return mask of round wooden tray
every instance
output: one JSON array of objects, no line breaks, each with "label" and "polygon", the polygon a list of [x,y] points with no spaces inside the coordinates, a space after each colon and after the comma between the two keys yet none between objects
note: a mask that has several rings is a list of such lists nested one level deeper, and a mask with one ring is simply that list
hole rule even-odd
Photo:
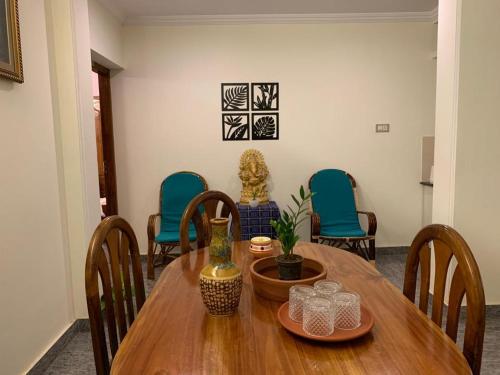
[{"label": "round wooden tray", "polygon": [[294,321],[289,317],[289,303],[288,301],[281,305],[278,311],[278,319],[284,328],[290,332],[299,336],[316,341],[331,342],[339,342],[352,340],[360,337],[370,332],[374,325],[374,319],[368,309],[361,305],[361,323],[358,328],[351,330],[344,330],[335,328],[333,333],[328,336],[313,336],[306,333],[302,328],[302,324]]}]

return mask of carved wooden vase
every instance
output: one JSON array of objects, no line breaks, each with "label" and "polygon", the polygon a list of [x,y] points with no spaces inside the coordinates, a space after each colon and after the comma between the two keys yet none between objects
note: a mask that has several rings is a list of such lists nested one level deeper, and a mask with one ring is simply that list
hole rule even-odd
[{"label": "carved wooden vase", "polygon": [[231,260],[231,245],[228,236],[228,224],[229,220],[226,218],[216,218],[210,220],[212,231],[212,237],[209,248],[209,264],[204,267],[200,273],[200,288],[203,301],[208,310],[209,314],[216,316],[225,316],[232,315],[238,308],[242,287],[242,275],[240,270]]}]

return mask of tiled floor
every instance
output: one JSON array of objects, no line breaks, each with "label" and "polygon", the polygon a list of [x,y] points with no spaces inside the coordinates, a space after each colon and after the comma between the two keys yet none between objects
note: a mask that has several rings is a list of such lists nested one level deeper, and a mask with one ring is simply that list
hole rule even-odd
[{"label": "tiled floor", "polygon": [[[76,333],[74,336],[48,366],[48,368],[30,372],[30,374],[73,375],[95,374],[90,334],[87,330],[83,330]],[[500,374],[500,306],[487,307],[486,335],[485,333],[482,374],[491,375]],[[377,268],[392,282],[400,288],[402,288],[404,275],[404,266],[406,257],[405,253],[399,250],[382,253],[380,251],[377,256]],[[146,281],[146,289],[148,293],[154,284],[150,281]],[[156,271],[158,275],[161,271],[159,268]]]}]

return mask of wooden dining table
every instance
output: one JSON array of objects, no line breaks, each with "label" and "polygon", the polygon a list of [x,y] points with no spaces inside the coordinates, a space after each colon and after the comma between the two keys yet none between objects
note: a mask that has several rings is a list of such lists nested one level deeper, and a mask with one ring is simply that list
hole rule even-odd
[{"label": "wooden dining table", "polygon": [[120,346],[112,364],[111,374],[143,374],[346,374],[470,374],[467,361],[455,343],[434,323],[403,295],[401,291],[378,272],[375,267],[361,258],[346,251],[319,244],[300,242],[296,248],[296,253],[321,261],[327,268],[327,278],[340,281],[346,289],[358,292],[362,302],[374,316],[375,324],[370,333],[352,341],[333,343],[317,342],[292,335],[282,327],[276,316],[281,303],[262,298],[254,293],[249,268],[254,259],[248,250],[249,241],[233,242],[233,261],[241,268],[243,275],[243,289],[238,311],[231,317],[213,317],[208,314],[202,302],[199,286],[199,272],[208,261],[208,249],[203,249],[181,256],[166,267]]}]

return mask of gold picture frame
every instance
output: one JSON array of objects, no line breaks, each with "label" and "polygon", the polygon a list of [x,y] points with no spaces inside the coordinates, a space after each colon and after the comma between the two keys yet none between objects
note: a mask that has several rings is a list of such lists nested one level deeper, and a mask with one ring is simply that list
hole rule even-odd
[{"label": "gold picture frame", "polygon": [[0,78],[6,78],[21,83],[24,81],[23,72],[20,35],[18,5],[18,0],[0,0]]}]

